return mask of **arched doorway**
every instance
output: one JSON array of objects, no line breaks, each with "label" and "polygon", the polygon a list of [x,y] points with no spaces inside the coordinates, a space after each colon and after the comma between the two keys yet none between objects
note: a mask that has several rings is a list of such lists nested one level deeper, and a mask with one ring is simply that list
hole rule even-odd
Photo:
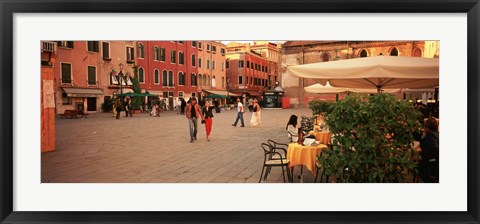
[{"label": "arched doorway", "polygon": [[398,50],[395,46],[390,52],[390,56],[398,56],[399,54]]},{"label": "arched doorway", "polygon": [[368,53],[364,48],[360,53],[360,57],[368,57]]},{"label": "arched doorway", "polygon": [[328,53],[323,53],[322,57],[322,61],[325,62],[326,62],[330,61],[330,57]]},{"label": "arched doorway", "polygon": [[414,57],[422,57],[422,50],[418,47],[417,47],[413,50],[412,55]]}]

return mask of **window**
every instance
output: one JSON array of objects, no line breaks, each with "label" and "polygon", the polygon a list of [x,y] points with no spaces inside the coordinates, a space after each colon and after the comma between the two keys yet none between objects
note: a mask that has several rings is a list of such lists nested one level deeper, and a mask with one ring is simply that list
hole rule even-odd
[{"label": "window", "polygon": [[367,57],[368,55],[367,51],[364,49],[360,52],[360,57]]},{"label": "window", "polygon": [[212,78],[212,87],[216,87],[216,78],[214,75]]},{"label": "window", "polygon": [[138,58],[144,58],[144,45],[142,43],[138,43],[138,53],[137,51],[138,55]]},{"label": "window", "polygon": [[62,77],[61,82],[63,84],[71,84],[72,82],[72,78],[71,69],[72,65],[70,64],[65,63],[61,63],[61,73]]},{"label": "window", "polygon": [[265,68],[262,64],[261,69],[262,70],[260,71],[265,72]]},{"label": "window", "polygon": [[207,76],[205,75],[203,75],[203,86],[207,86]]},{"label": "window", "polygon": [[74,48],[74,41],[57,41],[57,45],[58,47],[69,48]]},{"label": "window", "polygon": [[249,77],[246,77],[246,83],[248,86],[249,82]]},{"label": "window", "polygon": [[110,59],[110,47],[108,42],[102,42],[102,56],[104,60],[106,60]]},{"label": "window", "polygon": [[171,52],[171,63],[176,63],[176,52],[177,51],[173,50]]},{"label": "window", "polygon": [[196,75],[192,73],[191,76],[191,86],[196,86],[197,84],[197,80]]},{"label": "window", "polygon": [[202,49],[202,42],[198,42],[198,49]]},{"label": "window", "polygon": [[173,77],[174,79],[173,75],[173,72],[171,71],[169,71],[168,83],[169,85],[167,86],[172,87],[174,86]]},{"label": "window", "polygon": [[183,44],[185,42],[183,41],[178,41],[179,44]]},{"label": "window", "polygon": [[202,59],[200,58],[198,58],[198,67],[201,68],[202,66]]},{"label": "window", "polygon": [[159,52],[160,54],[159,49],[156,45],[154,48],[153,46],[153,60],[158,61],[159,61]]},{"label": "window", "polygon": [[398,56],[399,54],[399,53],[397,48],[393,48],[390,53],[390,56]]},{"label": "window", "polygon": [[247,61],[246,66],[246,68],[250,68],[250,61]]},{"label": "window", "polygon": [[212,44],[212,52],[215,53],[216,53],[216,46],[213,46]]},{"label": "window", "polygon": [[97,41],[87,41],[87,51],[92,52],[97,52],[98,54],[99,50],[99,42]]},{"label": "window", "polygon": [[221,54],[224,55],[225,55],[225,49],[223,48],[221,48]]},{"label": "window", "polygon": [[215,70],[216,68],[216,63],[213,59],[212,64],[212,69]]},{"label": "window", "polygon": [[210,67],[210,60],[207,59],[207,69],[211,68]]},{"label": "window", "polygon": [[222,77],[221,80],[221,86],[224,87],[225,87],[225,77]]},{"label": "window", "polygon": [[138,80],[140,83],[144,83],[144,70],[143,68],[139,68],[138,70],[138,74],[139,74]]},{"label": "window", "polygon": [[224,71],[225,67],[225,62],[222,61],[221,67],[221,71]]},{"label": "window", "polygon": [[239,85],[243,85],[243,76],[239,76],[238,79],[238,81]]},{"label": "window", "polygon": [[184,96],[184,92],[180,91],[178,93],[179,98],[183,98]]},{"label": "window", "polygon": [[226,61],[226,67],[228,70],[229,66],[229,61]]},{"label": "window", "polygon": [[184,65],[184,53],[183,52],[179,52],[179,64]]},{"label": "window", "polygon": [[208,75],[207,78],[207,83],[208,81],[207,86],[211,86],[211,82],[210,75]]},{"label": "window", "polygon": [[96,67],[92,66],[88,66],[87,68],[88,72],[88,85],[95,85],[97,84],[96,79]]},{"label": "window", "polygon": [[67,93],[62,93],[62,105],[71,105],[71,98],[68,97]]},{"label": "window", "polygon": [[163,70],[162,75],[162,86],[168,86],[168,75],[166,70]]},{"label": "window", "polygon": [[196,47],[197,43],[196,41],[192,41],[192,47]]},{"label": "window", "polygon": [[197,78],[198,80],[197,84],[201,86],[203,85],[202,82],[203,78],[202,80],[202,75],[200,74],[199,73]]},{"label": "window", "polygon": [[244,61],[243,60],[239,60],[238,65],[239,68],[243,68],[244,66]]},{"label": "window", "polygon": [[164,62],[166,57],[165,54],[165,48],[160,48],[159,51],[159,61],[163,61]]},{"label": "window", "polygon": [[211,45],[207,44],[207,51],[210,51],[210,46]]},{"label": "window", "polygon": [[126,59],[127,63],[131,63],[130,64],[134,62],[134,48],[129,46],[127,46],[126,49]]},{"label": "window", "polygon": [[179,72],[178,77],[178,85],[185,85],[186,81],[186,78],[185,73],[181,72]]},{"label": "window", "polygon": [[196,65],[196,58],[195,54],[192,54],[191,59],[192,68],[193,67],[197,66]]},{"label": "window", "polygon": [[157,84],[158,86],[159,82],[159,71],[156,69],[155,68],[154,75],[154,84]]}]

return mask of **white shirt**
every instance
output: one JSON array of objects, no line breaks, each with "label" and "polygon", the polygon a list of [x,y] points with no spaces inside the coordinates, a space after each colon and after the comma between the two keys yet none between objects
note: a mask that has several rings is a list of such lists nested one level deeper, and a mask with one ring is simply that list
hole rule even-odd
[{"label": "white shirt", "polygon": [[287,130],[289,138],[290,137],[292,137],[292,141],[295,142],[299,141],[298,140],[298,128],[293,126],[293,124],[292,126],[291,124],[287,126]]},{"label": "white shirt", "polygon": [[239,112],[243,112],[243,105],[240,101],[237,106],[238,113]]}]

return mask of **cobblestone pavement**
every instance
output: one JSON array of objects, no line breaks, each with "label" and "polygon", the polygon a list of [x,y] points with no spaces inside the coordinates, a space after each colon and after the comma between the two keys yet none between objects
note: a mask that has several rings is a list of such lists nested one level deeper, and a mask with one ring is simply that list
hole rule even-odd
[{"label": "cobblestone pavement", "polygon": [[[160,117],[150,117],[148,113],[136,114],[132,117],[125,117],[123,112],[120,120],[114,120],[112,113],[103,113],[91,114],[89,118],[81,119],[56,119],[56,137],[57,151],[42,154],[42,183],[145,183],[149,182],[160,183],[258,183],[263,161],[263,151],[259,145],[269,139],[285,143],[289,141],[286,135],[285,126],[291,114],[302,115],[311,115],[311,111],[307,109],[263,109],[262,114],[262,126],[258,128],[249,128],[250,113],[244,113],[245,122],[247,127],[232,127],[237,111],[224,111],[214,114],[211,141],[206,141],[205,132],[205,126],[199,123],[198,140],[193,143],[189,143],[188,123],[184,115],[180,115],[175,112],[163,112]],[[266,182],[283,182],[280,168],[273,168]],[[303,182],[313,182],[314,177],[305,168]],[[300,182],[299,178],[294,178],[294,182]],[[297,167],[295,177],[300,172]]]}]

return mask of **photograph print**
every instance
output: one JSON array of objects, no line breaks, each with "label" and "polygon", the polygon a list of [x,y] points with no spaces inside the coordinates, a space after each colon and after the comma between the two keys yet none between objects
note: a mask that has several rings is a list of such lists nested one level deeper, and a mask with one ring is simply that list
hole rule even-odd
[{"label": "photograph print", "polygon": [[207,40],[81,40],[69,41],[43,40],[41,44],[41,183],[315,183],[319,184],[350,183],[439,183],[439,113],[439,72],[440,40],[364,41],[346,40],[331,41],[313,40],[265,41],[255,40],[229,41]]}]

